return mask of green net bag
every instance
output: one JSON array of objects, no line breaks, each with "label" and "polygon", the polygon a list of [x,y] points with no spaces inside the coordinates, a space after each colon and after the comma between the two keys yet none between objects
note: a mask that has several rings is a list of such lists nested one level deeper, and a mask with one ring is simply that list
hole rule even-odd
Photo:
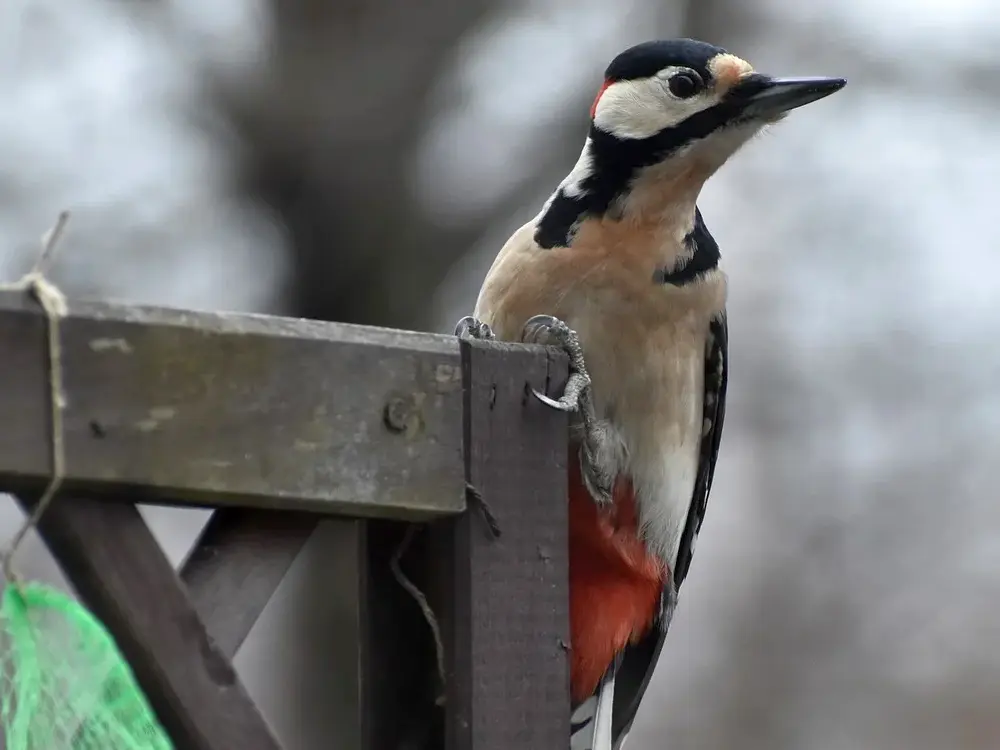
[{"label": "green net bag", "polygon": [[6,750],[173,750],[172,744],[154,716],[127,663],[102,625],[88,610],[65,594],[47,586],[29,583],[7,586],[0,601],[0,656],[3,666],[0,693],[0,714]]}]

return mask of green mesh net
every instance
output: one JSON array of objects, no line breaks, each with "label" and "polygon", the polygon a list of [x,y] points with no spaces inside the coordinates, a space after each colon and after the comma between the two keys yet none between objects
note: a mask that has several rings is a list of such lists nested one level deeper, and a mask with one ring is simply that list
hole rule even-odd
[{"label": "green mesh net", "polygon": [[0,656],[3,666],[0,688],[0,722],[3,728],[6,750],[172,750],[172,746],[136,683],[129,666],[100,622],[72,598],[45,585],[29,584],[7,586],[0,601]]}]

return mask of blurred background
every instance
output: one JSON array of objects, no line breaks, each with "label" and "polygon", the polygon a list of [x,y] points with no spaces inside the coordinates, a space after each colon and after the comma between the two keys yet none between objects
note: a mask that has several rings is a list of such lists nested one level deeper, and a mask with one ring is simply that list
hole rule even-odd
[{"label": "blurred background", "polygon": [[[62,208],[74,212],[53,276],[70,294],[195,308],[256,311],[447,332],[471,307],[488,263],[512,230],[531,217],[576,159],[585,133],[587,108],[612,55],[648,37],[693,36],[725,46],[768,73],[845,75],[846,91],[800,111],[738,155],[706,188],[700,206],[724,253],[731,279],[732,381],[723,454],[706,528],[656,677],[630,740],[630,748],[784,750],[993,749],[1000,740],[1000,506],[997,501],[1000,413],[1000,235],[994,186],[1000,173],[1000,25],[993,0],[621,0],[340,0],[73,0],[3,0],[0,17],[0,278],[12,280],[29,268],[40,237]],[[251,692],[290,750],[319,748],[330,717],[323,700],[338,676],[301,671],[323,657],[319,641],[297,654],[287,628],[329,637],[330,609],[294,594],[329,563],[317,548],[297,565],[237,659]],[[154,530],[176,561],[186,552],[206,513],[148,508]],[[29,575],[58,577],[37,542],[20,559]],[[10,533],[20,514],[4,501],[0,529]]]}]

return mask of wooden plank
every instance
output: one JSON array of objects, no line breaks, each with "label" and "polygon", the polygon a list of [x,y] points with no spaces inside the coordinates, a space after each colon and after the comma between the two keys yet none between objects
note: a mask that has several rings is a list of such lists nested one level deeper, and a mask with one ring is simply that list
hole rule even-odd
[{"label": "wooden plank", "polygon": [[[402,519],[430,518],[464,509],[459,345],[454,337],[254,315],[216,314],[71,301],[71,313],[61,325],[66,394],[65,431],[69,491],[125,493],[132,501],[255,506]],[[45,324],[38,306],[22,294],[0,291],[0,423],[19,427],[0,432],[0,491],[38,493],[51,475]]]},{"label": "wooden plank", "polygon": [[486,521],[473,505],[460,518],[435,523],[439,549],[432,557],[447,563],[436,582],[436,606],[443,625],[447,657],[446,750],[550,750],[569,746],[570,714],[567,645],[569,641],[567,503],[567,416],[544,406],[527,392],[529,385],[553,394],[560,393],[566,377],[566,358],[552,351],[546,361],[524,346],[462,342],[466,386],[465,441],[469,483],[482,495],[496,519],[502,536],[493,539]]},{"label": "wooden plank", "polygon": [[256,509],[223,508],[214,512],[181,569],[181,579],[186,585],[189,599],[221,652],[232,659],[318,524],[320,517],[314,514]]},{"label": "wooden plank", "polygon": [[[228,658],[218,650],[188,599],[178,578],[134,505],[126,503],[109,503],[78,496],[59,496],[43,516],[39,525],[40,533],[74,588],[114,637],[156,713],[179,750],[279,750],[279,745],[246,693]],[[21,500],[27,511],[32,503]]]}]

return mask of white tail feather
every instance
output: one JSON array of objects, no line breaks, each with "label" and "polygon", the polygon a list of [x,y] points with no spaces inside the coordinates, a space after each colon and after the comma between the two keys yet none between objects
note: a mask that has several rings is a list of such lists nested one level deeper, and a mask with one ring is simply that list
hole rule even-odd
[{"label": "white tail feather", "polygon": [[615,682],[615,674],[613,668],[603,681],[599,689],[596,713],[594,723],[594,739],[593,750],[613,750],[613,734],[612,729]]},{"label": "white tail feather", "polygon": [[592,696],[576,708],[571,717],[571,723],[573,727],[570,743],[571,750],[594,750],[594,721],[597,703],[597,696]]},{"label": "white tail feather", "polygon": [[574,730],[571,735],[570,750],[614,750],[612,728],[614,699],[616,662],[602,679],[595,694],[579,705],[573,713],[571,720]]}]

